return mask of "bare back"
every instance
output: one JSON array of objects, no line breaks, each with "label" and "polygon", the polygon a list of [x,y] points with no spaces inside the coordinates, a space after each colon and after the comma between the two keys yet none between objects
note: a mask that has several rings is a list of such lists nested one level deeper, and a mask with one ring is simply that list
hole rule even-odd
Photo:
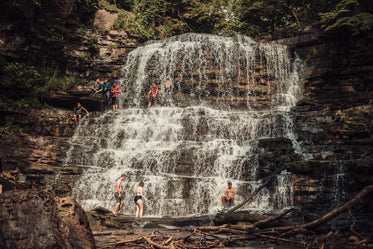
[{"label": "bare back", "polygon": [[135,193],[136,191],[136,196],[142,196],[143,188],[140,186],[137,187]]}]

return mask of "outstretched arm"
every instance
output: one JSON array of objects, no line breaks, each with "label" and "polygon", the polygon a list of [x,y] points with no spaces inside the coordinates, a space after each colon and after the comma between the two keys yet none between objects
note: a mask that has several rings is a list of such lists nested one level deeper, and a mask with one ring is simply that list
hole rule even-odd
[{"label": "outstretched arm", "polygon": [[141,189],[140,192],[140,196],[144,198],[145,201],[149,201],[148,200],[143,194],[143,189]]},{"label": "outstretched arm", "polygon": [[89,111],[88,113],[87,109],[82,106],[82,108],[86,113],[88,117],[89,115]]}]

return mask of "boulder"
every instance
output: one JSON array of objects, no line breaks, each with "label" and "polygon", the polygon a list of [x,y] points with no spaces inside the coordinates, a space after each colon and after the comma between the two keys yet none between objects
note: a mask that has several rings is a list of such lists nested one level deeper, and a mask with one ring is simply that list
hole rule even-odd
[{"label": "boulder", "polygon": [[95,15],[94,24],[95,25],[99,28],[111,28],[118,17],[118,14],[116,13],[111,13],[103,9],[101,9],[97,11]]},{"label": "boulder", "polygon": [[12,190],[4,192],[0,197],[0,245],[5,244],[5,247],[14,249],[21,248],[95,248],[93,236],[85,213],[79,204],[78,204],[71,198],[61,198],[55,197],[50,191],[31,189],[25,190]]}]

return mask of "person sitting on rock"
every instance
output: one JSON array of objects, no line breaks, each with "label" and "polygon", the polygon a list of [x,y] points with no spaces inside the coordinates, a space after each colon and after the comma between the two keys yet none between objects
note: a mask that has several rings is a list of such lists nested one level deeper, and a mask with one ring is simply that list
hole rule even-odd
[{"label": "person sitting on rock", "polygon": [[231,182],[228,182],[228,187],[225,192],[225,195],[223,196],[222,197],[223,208],[225,209],[226,208],[232,207],[234,204],[235,188],[233,187]]},{"label": "person sitting on rock", "polygon": [[102,91],[101,84],[100,85],[100,80],[98,77],[95,82],[92,84],[91,88],[94,93],[98,93]]},{"label": "person sitting on rock", "polygon": [[89,113],[86,108],[85,108],[79,103],[78,102],[76,107],[74,107],[74,118],[75,124],[78,124],[80,121],[82,117],[83,113],[83,111],[85,111],[88,118],[89,114]]}]

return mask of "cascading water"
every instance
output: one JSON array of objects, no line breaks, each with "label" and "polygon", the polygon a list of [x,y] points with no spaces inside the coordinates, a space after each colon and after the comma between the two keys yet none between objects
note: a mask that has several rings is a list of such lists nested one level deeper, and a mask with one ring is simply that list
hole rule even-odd
[{"label": "cascading water", "polygon": [[[261,184],[258,178],[258,143],[259,139],[286,138],[291,140],[296,153],[301,154],[301,147],[292,131],[292,120],[287,113],[301,95],[297,60],[291,58],[287,47],[276,44],[259,44],[244,36],[225,37],[197,34],[187,34],[155,42],[136,49],[129,54],[120,84],[121,88],[120,110],[106,112],[98,117],[83,120],[73,136],[65,165],[87,168],[74,186],[73,194],[86,210],[101,206],[112,209],[114,205],[114,183],[123,172],[128,176],[124,183],[125,200],[124,209],[126,214],[134,214],[133,196],[135,188],[141,180],[145,182],[144,194],[150,201],[146,203],[145,214],[149,216],[183,216],[212,213],[221,207],[220,198],[230,180],[237,189],[236,204]],[[277,178],[274,192],[264,188],[254,201],[243,208],[247,209],[270,210],[278,209],[292,205],[292,191],[291,174],[284,171]],[[175,88],[167,102],[170,105],[147,109],[145,97],[152,82],[162,83],[167,77],[171,79]]]}]

